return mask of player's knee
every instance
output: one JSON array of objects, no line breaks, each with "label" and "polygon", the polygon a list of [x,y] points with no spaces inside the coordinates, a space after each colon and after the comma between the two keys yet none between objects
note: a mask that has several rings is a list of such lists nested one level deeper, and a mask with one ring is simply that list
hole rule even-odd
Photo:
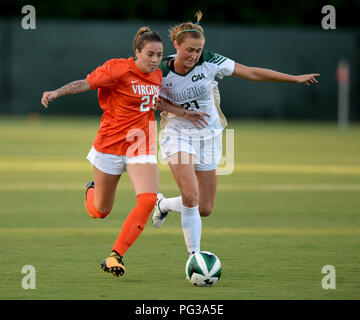
[{"label": "player's knee", "polygon": [[189,207],[193,207],[197,205],[198,205],[198,196],[196,192],[192,193],[193,192],[186,192],[182,193],[182,202],[184,206]]},{"label": "player's knee", "polygon": [[109,215],[112,209],[112,206],[105,205],[99,204],[94,203],[95,207],[95,213],[98,218],[103,219],[108,215]]},{"label": "player's knee", "polygon": [[106,212],[102,211],[98,211],[96,212],[96,216],[101,219],[103,219],[108,215],[110,214],[111,210],[110,210]]},{"label": "player's knee", "polygon": [[102,213],[102,215],[108,214],[112,209],[112,206],[111,206],[104,204],[96,204],[95,202],[95,207],[98,212]]}]

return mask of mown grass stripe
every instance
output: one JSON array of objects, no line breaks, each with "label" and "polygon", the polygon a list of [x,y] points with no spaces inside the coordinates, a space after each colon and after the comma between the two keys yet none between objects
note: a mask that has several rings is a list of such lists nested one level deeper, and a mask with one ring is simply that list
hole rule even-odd
[{"label": "mown grass stripe", "polygon": [[[216,235],[290,235],[338,235],[360,235],[360,228],[278,228],[252,228],[210,227],[203,227],[203,234]],[[111,227],[107,228],[102,227],[96,228],[51,228],[37,227],[33,228],[29,227],[19,228],[6,228],[2,227],[0,230],[0,236],[23,234],[23,236],[30,235],[51,235],[82,234],[86,235],[103,234],[115,234],[119,232],[119,228],[115,228]],[[163,227],[159,230],[151,227],[152,226],[147,226],[143,234],[171,235],[172,234],[182,234],[183,232],[180,227]]]},{"label": "mown grass stripe", "polygon": [[[262,172],[285,173],[296,173],[319,174],[345,174],[360,175],[360,166],[348,165],[319,165],[297,164],[274,164],[264,163],[262,164],[234,163],[234,172]],[[19,160],[15,159],[13,160],[0,160],[0,171],[46,171],[71,172],[75,171],[82,172],[92,172],[92,166],[86,161],[47,161],[31,159]],[[159,164],[159,171],[170,171],[169,167],[165,164]]]},{"label": "mown grass stripe", "polygon": [[[290,192],[303,191],[360,191],[360,184],[261,184],[257,185],[253,184],[236,184],[222,183],[217,192],[232,191],[286,191]],[[86,184],[80,182],[68,183],[56,182],[52,183],[44,182],[23,182],[15,183],[11,182],[7,183],[0,183],[0,190],[7,191],[34,191],[32,190],[45,191],[58,190],[69,191],[84,190]],[[175,183],[171,184],[160,184],[159,188],[162,190],[173,191],[179,189]],[[117,188],[119,190],[133,190],[131,183],[120,183]]]}]

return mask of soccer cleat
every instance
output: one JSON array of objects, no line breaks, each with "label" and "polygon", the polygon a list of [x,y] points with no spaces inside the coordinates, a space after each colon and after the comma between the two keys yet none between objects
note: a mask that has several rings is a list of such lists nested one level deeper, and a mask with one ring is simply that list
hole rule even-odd
[{"label": "soccer cleat", "polygon": [[104,260],[100,265],[104,272],[111,273],[115,276],[117,277],[122,276],[125,272],[125,267],[121,257],[116,251],[112,251],[109,257]]},{"label": "soccer cleat", "polygon": [[88,182],[86,186],[85,197],[85,208],[88,214],[91,218],[97,218],[97,216],[92,212],[91,211],[88,207],[87,204],[86,196],[89,189],[89,188],[93,188],[95,187],[94,182],[95,181],[92,181]]},{"label": "soccer cleat", "polygon": [[167,215],[168,215],[168,210],[167,212],[163,212],[161,211],[159,206],[160,202],[164,199],[164,195],[161,193],[157,193],[157,201],[152,214],[152,222],[155,227],[156,228],[160,228],[163,224]]}]

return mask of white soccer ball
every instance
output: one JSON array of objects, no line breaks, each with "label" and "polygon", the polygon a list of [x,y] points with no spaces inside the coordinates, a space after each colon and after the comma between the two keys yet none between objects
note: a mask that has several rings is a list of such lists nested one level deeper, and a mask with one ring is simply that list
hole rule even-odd
[{"label": "white soccer ball", "polygon": [[218,282],[220,278],[222,270],[221,263],[218,257],[212,253],[207,251],[201,251],[190,256],[186,264],[185,268],[186,278],[193,284],[197,286],[211,286]]}]

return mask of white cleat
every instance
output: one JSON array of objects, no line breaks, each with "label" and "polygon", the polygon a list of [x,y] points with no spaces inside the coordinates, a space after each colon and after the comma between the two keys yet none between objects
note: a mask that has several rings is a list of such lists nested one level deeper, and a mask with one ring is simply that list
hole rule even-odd
[{"label": "white cleat", "polygon": [[163,224],[167,215],[168,215],[168,211],[166,212],[162,212],[159,207],[160,202],[164,199],[164,195],[161,193],[157,193],[157,201],[152,214],[152,222],[155,228],[160,228]]}]

